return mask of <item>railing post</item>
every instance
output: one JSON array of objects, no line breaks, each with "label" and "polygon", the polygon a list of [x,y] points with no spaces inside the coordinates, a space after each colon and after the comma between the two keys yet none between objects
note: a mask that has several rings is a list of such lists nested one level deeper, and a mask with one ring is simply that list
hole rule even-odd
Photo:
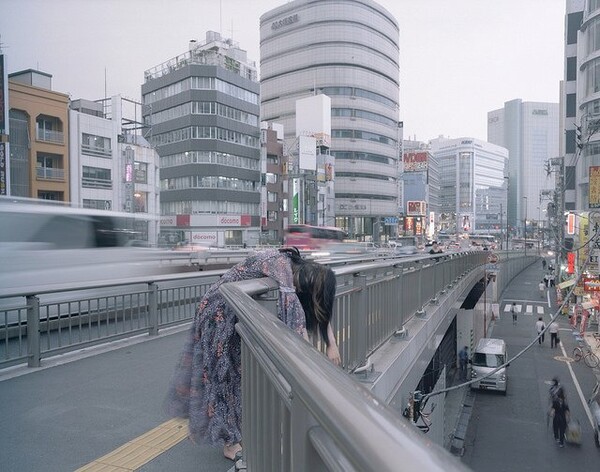
[{"label": "railing post", "polygon": [[149,310],[148,319],[148,331],[150,336],[154,336],[158,335],[158,287],[153,281],[148,284],[148,290],[149,294],[148,299],[148,306]]},{"label": "railing post", "polygon": [[368,317],[367,280],[367,276],[357,272],[354,276],[354,283],[356,299],[356,306],[352,309],[353,317],[351,320],[351,328],[353,335],[356,335],[356,342],[353,343],[356,350],[354,360],[359,363],[364,363],[366,364],[358,364],[358,368],[366,366],[368,329],[366,321]]},{"label": "railing post", "polygon": [[26,297],[27,307],[27,341],[28,363],[28,367],[40,367],[41,352],[40,343],[40,322],[39,299],[36,295],[30,295]]}]

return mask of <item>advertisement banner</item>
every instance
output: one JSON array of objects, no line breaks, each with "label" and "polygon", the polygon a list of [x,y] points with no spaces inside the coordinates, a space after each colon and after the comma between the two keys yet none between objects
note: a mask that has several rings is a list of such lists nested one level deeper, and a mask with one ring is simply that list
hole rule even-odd
[{"label": "advertisement banner", "polygon": [[575,255],[573,252],[569,252],[568,254],[567,252],[567,273],[572,274],[574,273],[575,269]]},{"label": "advertisement banner", "polygon": [[428,152],[408,152],[403,154],[403,162],[404,172],[411,172],[426,171],[428,162],[427,157]]},{"label": "advertisement banner", "polygon": [[217,232],[191,232],[191,243],[200,243],[204,244],[217,245]]},{"label": "advertisement banner", "polygon": [[0,135],[8,134],[7,99],[8,99],[7,90],[7,81],[4,55],[0,54]]},{"label": "advertisement banner", "polygon": [[8,184],[7,179],[7,164],[6,147],[5,143],[0,142],[0,195],[7,195],[7,188]]},{"label": "advertisement banner", "polygon": [[300,224],[300,212],[299,191],[300,183],[299,179],[292,179],[292,188],[291,223],[294,224]]},{"label": "advertisement banner", "polygon": [[424,201],[407,201],[407,215],[416,216],[425,216],[426,212],[426,202]]},{"label": "advertisement banner", "polygon": [[316,139],[311,136],[299,136],[299,169],[309,170],[316,171]]},{"label": "advertisement banner", "polygon": [[589,166],[589,208],[592,209],[600,208],[600,166]]}]

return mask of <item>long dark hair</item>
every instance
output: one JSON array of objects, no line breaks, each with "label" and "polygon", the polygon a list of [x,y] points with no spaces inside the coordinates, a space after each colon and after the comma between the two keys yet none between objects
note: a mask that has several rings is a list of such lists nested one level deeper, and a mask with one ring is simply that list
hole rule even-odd
[{"label": "long dark hair", "polygon": [[331,320],[336,289],[336,282],[335,275],[331,269],[315,262],[306,260],[302,258],[297,248],[284,248],[279,251],[288,254],[292,263],[293,280],[297,295],[305,312],[306,326],[308,332],[315,334],[319,332],[323,341],[329,346],[329,340],[327,334],[327,327]]}]

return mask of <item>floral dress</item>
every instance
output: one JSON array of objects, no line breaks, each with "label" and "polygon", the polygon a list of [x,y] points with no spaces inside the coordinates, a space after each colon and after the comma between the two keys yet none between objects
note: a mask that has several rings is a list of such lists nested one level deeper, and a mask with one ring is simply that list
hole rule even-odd
[{"label": "floral dress", "polygon": [[190,332],[170,386],[167,398],[167,410],[171,415],[189,418],[190,438],[197,443],[206,443],[219,446],[241,442],[241,340],[234,328],[238,318],[219,292],[220,284],[269,276],[279,283],[279,319],[301,336],[306,332],[304,311],[295,292],[290,257],[276,250],[268,250],[251,256],[225,273],[207,292],[198,306]]}]

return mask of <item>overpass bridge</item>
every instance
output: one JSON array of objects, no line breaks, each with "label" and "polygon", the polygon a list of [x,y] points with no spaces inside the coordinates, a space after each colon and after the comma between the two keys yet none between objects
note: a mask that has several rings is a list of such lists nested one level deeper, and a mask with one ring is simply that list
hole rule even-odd
[{"label": "overpass bridge", "polygon": [[[449,453],[446,395],[436,395],[426,436],[401,416],[410,392],[443,390],[456,362],[457,346],[472,345],[483,336],[500,294],[511,279],[538,258],[521,254],[504,254],[496,264],[489,264],[487,252],[479,251],[429,257],[356,261],[336,267],[337,291],[334,320],[344,369],[336,368],[315,350],[273,320],[277,287],[270,278],[225,285],[222,292],[239,315],[238,331],[243,340],[243,394],[245,462],[237,464],[251,470],[416,470],[465,470]],[[1,310],[1,407],[8,426],[3,429],[1,463],[9,466],[4,470],[188,470],[181,460],[195,470],[229,470],[232,463],[222,458],[220,449],[192,447],[186,439],[185,424],[163,416],[160,406],[174,365],[182,347],[186,323],[193,315],[193,307],[222,271],[209,271],[68,286],[32,287],[21,293],[0,291],[0,296],[14,304]]]}]

